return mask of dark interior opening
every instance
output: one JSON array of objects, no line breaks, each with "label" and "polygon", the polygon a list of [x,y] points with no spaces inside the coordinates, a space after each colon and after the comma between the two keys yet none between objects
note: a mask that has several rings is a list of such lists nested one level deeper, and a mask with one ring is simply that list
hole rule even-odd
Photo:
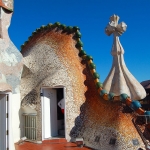
[{"label": "dark interior opening", "polygon": [[[64,112],[63,114],[61,109],[57,104],[57,113],[58,127],[58,136],[64,137],[65,136],[65,132],[64,117]],[[58,88],[57,91],[57,103],[58,105],[59,101],[63,99],[64,97],[64,91],[63,90],[65,89],[61,88]]]}]

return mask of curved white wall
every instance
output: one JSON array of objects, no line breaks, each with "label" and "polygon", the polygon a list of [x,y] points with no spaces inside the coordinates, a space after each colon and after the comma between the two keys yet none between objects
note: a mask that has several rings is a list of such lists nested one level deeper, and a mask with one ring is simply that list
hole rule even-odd
[{"label": "curved white wall", "polygon": [[12,111],[11,109],[12,113],[11,111],[12,115],[11,122],[10,122],[12,125],[13,138],[13,142],[15,143],[19,141],[20,139],[20,118],[19,114],[20,108],[20,94],[12,94],[12,96],[10,100],[11,101]]}]

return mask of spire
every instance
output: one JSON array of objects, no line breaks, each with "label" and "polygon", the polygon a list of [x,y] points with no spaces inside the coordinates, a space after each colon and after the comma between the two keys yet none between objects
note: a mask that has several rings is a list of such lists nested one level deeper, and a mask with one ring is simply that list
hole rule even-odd
[{"label": "spire", "polygon": [[124,54],[124,50],[119,40],[119,36],[120,36],[126,31],[127,25],[123,22],[122,22],[118,24],[119,18],[119,16],[115,15],[114,15],[110,17],[110,21],[106,28],[105,27],[105,32],[109,37],[112,33],[113,35],[113,44],[111,52],[113,59],[112,67],[109,74],[104,82],[103,86],[105,90],[115,93],[118,96],[123,93],[124,93],[128,94],[131,98],[136,100],[143,99],[146,95],[146,93],[143,87],[135,78],[130,72],[126,66],[123,55]]}]

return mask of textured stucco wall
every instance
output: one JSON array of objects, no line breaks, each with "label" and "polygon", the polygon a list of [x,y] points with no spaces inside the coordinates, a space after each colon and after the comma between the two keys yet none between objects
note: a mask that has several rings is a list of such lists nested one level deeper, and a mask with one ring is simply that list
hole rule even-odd
[{"label": "textured stucco wall", "polygon": [[[38,114],[38,138],[40,141],[42,137],[41,118],[41,111],[40,88],[43,86],[48,86],[53,87],[57,86],[62,85],[66,87],[66,129],[67,134],[66,139],[73,139],[77,137],[83,137],[86,145],[96,149],[106,150],[136,150],[140,147],[144,147],[143,143],[131,120],[132,120],[132,114],[124,113],[123,107],[121,103],[117,102],[104,101],[100,96],[96,88],[91,74],[86,61],[82,60],[78,55],[78,51],[75,47],[76,41],[72,39],[72,34],[61,33],[61,31],[56,31],[54,30],[50,31],[46,30],[34,36],[22,50],[22,53],[24,57],[26,67],[23,74],[21,82],[21,91],[22,107],[29,106],[36,109]],[[116,145],[110,145],[109,142],[111,138],[116,138]],[[135,146],[132,142],[133,139],[138,139],[139,145]],[[96,138],[99,139],[97,142]]]},{"label": "textured stucco wall", "polygon": [[[70,139],[69,135],[70,131],[74,125],[74,120],[78,115],[80,111],[80,105],[85,101],[85,97],[83,93],[85,92],[86,88],[84,84],[83,84],[85,80],[85,76],[83,75],[82,71],[84,67],[80,62],[80,58],[78,56],[78,50],[74,46],[76,41],[72,40],[72,35],[61,34],[61,33],[50,32],[32,43],[28,50],[23,53],[25,61],[25,65],[30,69],[29,74],[25,73],[29,70],[27,68],[23,74],[28,74],[24,77],[22,77],[21,86],[22,105],[26,105],[27,100],[31,106],[31,101],[32,97],[36,97],[37,106],[36,109],[38,113],[38,137],[40,140],[42,135],[41,132],[42,129],[41,124],[41,107],[40,88],[44,86],[54,87],[61,85],[66,87],[66,119],[67,123],[66,125],[67,139]],[[47,37],[51,37],[48,40]],[[30,92],[34,90],[36,92]],[[29,92],[29,96],[27,95]]]},{"label": "textured stucco wall", "polygon": [[[85,94],[86,98],[86,102],[82,105],[80,114],[76,121],[75,127],[71,130],[71,136],[76,137],[83,137],[86,145],[87,145],[96,149],[101,150],[131,150],[136,150],[140,147],[144,148],[144,145],[142,140],[132,122],[132,118],[133,114],[132,113],[128,113],[120,102],[112,102],[104,100],[99,96],[99,94],[96,89],[95,86],[94,82],[92,82],[92,77],[90,71],[87,69],[85,69],[86,78],[85,85],[86,85],[88,89]],[[114,145],[110,145],[109,143],[111,138],[116,138],[116,144]],[[140,145],[134,146],[132,140],[134,139],[138,139]],[[98,137],[100,141],[96,141],[96,137]]]}]

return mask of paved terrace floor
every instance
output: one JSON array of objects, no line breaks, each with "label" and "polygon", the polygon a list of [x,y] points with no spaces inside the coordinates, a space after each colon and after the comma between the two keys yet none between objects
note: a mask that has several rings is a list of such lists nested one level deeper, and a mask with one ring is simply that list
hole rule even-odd
[{"label": "paved terrace floor", "polygon": [[92,150],[91,148],[85,147],[76,147],[78,146],[74,143],[73,143],[62,141],[55,140],[54,142],[54,140],[52,141],[48,140],[50,141],[45,141],[41,144],[37,144],[29,142],[25,142],[21,144],[20,145],[16,144],[15,145],[16,150]]}]

